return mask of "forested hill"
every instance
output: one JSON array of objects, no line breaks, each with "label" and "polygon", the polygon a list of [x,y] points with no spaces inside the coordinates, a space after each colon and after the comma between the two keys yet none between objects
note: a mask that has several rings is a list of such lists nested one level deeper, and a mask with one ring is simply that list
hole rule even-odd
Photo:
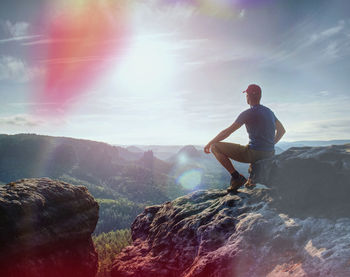
[{"label": "forested hill", "polygon": [[[131,164],[139,165],[145,167],[141,162],[143,154],[135,153],[129,151],[121,147],[110,145],[106,143],[87,140],[77,139],[62,137],[56,137],[28,134],[19,134],[17,135],[0,135],[0,166],[2,170],[0,174],[0,181],[7,182],[24,177],[35,177],[39,175],[46,176],[60,176],[65,173],[69,173],[86,179],[95,181],[101,179],[105,180],[121,172],[124,167]],[[168,165],[155,157],[151,157],[151,161],[156,165],[154,169],[157,171],[159,169],[165,172],[169,169]]]},{"label": "forested hill", "polygon": [[110,145],[105,143],[79,139],[28,134],[19,134],[17,135],[0,135],[0,182],[5,184],[23,178],[49,177],[55,179],[66,181],[73,184],[86,186],[100,204],[100,218],[96,229],[96,233],[118,229],[129,228],[130,224],[146,205],[165,202],[188,192],[176,184],[174,177],[168,174],[171,165],[154,157],[151,151],[143,153],[133,153],[124,148]]}]

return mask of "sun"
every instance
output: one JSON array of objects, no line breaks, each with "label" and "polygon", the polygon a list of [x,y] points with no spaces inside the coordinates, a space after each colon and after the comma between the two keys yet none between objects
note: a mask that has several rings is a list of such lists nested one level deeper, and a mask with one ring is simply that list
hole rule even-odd
[{"label": "sun", "polygon": [[172,44],[166,41],[162,37],[150,36],[142,36],[134,40],[128,48],[126,52],[118,66],[117,74],[116,74],[118,85],[120,86],[129,93],[139,95],[146,93],[151,93],[155,94],[163,92],[170,88],[171,84],[174,80],[175,74],[178,67]]}]

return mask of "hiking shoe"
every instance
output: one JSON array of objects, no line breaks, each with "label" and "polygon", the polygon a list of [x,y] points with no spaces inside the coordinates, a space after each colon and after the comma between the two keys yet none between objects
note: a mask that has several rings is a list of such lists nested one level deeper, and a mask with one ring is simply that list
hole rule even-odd
[{"label": "hiking shoe", "polygon": [[247,182],[244,184],[245,188],[250,189],[250,190],[255,188],[256,186],[256,184],[252,183],[252,182],[250,178],[248,178]]},{"label": "hiking shoe", "polygon": [[247,180],[244,176],[240,174],[238,178],[233,178],[232,176],[230,182],[230,186],[231,187],[227,188],[227,192],[237,192],[237,189],[244,185],[247,181]]}]

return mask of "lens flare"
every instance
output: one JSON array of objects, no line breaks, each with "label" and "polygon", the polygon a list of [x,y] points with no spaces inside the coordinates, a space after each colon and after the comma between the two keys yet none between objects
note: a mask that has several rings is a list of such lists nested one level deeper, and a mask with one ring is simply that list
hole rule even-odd
[{"label": "lens flare", "polygon": [[44,80],[40,80],[39,88],[37,94],[38,102],[45,104],[49,103],[51,108],[44,111],[47,114],[54,114],[59,110],[64,111],[78,98],[87,91],[109,66],[112,59],[116,59],[121,50],[125,44],[126,34],[125,14],[122,8],[117,8],[114,1],[66,1],[50,3],[51,4],[47,9],[45,18],[42,23],[46,25],[45,32],[45,38],[37,42],[35,49],[37,56],[44,70]]},{"label": "lens flare", "polygon": [[151,37],[141,37],[130,40],[128,48],[124,53],[123,57],[117,64],[116,78],[117,86],[131,94],[138,95],[149,94],[163,94],[166,89],[168,89],[175,74],[178,65],[171,49],[173,47],[172,43],[168,42],[163,38]]},{"label": "lens flare", "polygon": [[181,175],[177,178],[176,183],[187,189],[188,189],[192,190],[198,187],[201,183],[202,175],[202,171],[199,169],[192,169],[187,171],[186,171]]},{"label": "lens flare", "polygon": [[182,153],[178,156],[177,163],[181,165],[185,165],[187,164],[189,160],[188,156],[184,153]]}]

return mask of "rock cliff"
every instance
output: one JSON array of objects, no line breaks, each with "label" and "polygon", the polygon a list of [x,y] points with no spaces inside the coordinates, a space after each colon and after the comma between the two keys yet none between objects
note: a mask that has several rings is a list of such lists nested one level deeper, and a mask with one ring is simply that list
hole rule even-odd
[{"label": "rock cliff", "polygon": [[240,189],[237,195],[228,194],[223,190],[198,191],[162,205],[147,207],[144,212],[137,217],[132,226],[133,245],[126,248],[116,257],[112,270],[112,277],[203,277],[212,276],[223,277],[298,276],[302,277],[325,276],[339,277],[350,276],[350,211],[349,207],[350,185],[350,145],[313,148],[294,148],[269,160],[261,161],[253,166],[253,176],[260,184],[253,190]]},{"label": "rock cliff", "polygon": [[350,206],[349,196],[350,190],[350,144],[343,145],[335,145],[324,147],[294,147],[271,159],[260,161],[252,165],[253,170],[252,175],[254,181],[259,183],[266,184],[271,190],[271,194],[277,207],[287,213],[302,217],[310,216],[331,217],[349,216]]},{"label": "rock cliff", "polygon": [[97,271],[98,259],[91,238],[91,234],[94,230],[98,219],[98,205],[85,187],[77,186],[45,178],[38,179],[25,179],[0,186],[0,277],[74,277],[94,277]]}]

